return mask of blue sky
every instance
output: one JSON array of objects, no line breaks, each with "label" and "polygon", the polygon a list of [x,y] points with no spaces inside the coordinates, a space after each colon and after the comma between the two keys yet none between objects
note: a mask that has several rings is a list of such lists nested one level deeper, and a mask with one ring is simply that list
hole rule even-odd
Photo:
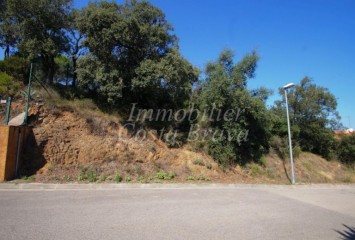
[{"label": "blue sky", "polygon": [[[344,125],[349,127],[349,118],[351,127],[355,129],[355,114],[353,105],[355,100],[355,0],[225,0],[181,0],[177,1],[161,0],[151,0],[152,3],[162,9],[170,23],[171,22],[180,41],[180,51],[192,64],[202,69],[207,62],[216,59],[221,50],[225,48],[232,48],[236,54],[236,61],[251,50],[256,50],[261,57],[256,73],[256,78],[251,80],[248,85],[250,89],[263,86],[274,90],[274,94],[269,101],[269,105],[278,98],[278,88],[290,82],[298,83],[306,75],[312,78],[315,84],[327,87],[336,97],[338,101],[338,109]],[[74,5],[79,8],[86,5],[89,1],[84,0],[80,1],[74,0]]]}]

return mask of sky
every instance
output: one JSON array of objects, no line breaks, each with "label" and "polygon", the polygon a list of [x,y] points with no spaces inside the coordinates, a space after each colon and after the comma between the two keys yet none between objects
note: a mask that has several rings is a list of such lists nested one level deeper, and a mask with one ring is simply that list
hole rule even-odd
[{"label": "sky", "polygon": [[[208,0],[150,0],[166,14],[166,19],[173,25],[175,34],[179,37],[180,53],[194,65],[202,70],[207,62],[215,60],[223,49],[228,48],[233,49],[236,55],[235,62],[255,49],[261,58],[258,64],[255,78],[249,81],[248,88],[253,89],[262,86],[272,89],[274,93],[268,101],[268,105],[272,104],[274,100],[280,99],[278,88],[292,82],[298,84],[304,76],[310,76],[314,83],[327,88],[336,96],[338,103],[338,110],[345,126],[355,128],[355,93],[355,0]],[[89,1],[83,0],[74,0],[74,7],[79,8],[87,5]],[[116,1],[120,4],[124,1]]]}]

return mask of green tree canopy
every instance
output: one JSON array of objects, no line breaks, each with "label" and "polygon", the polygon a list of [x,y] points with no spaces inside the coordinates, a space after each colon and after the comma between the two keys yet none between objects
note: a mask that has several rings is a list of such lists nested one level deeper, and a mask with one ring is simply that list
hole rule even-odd
[{"label": "green tree canopy", "polygon": [[179,54],[176,37],[172,32],[173,28],[165,18],[164,13],[158,8],[145,1],[136,1],[132,0],[120,5],[116,3],[103,1],[89,4],[88,7],[84,8],[81,15],[78,19],[79,30],[85,35],[84,45],[89,49],[90,54],[82,58],[78,63],[78,74],[79,86],[98,93],[100,99],[113,105],[124,102],[136,102],[145,107],[156,107],[164,103],[175,103],[178,107],[188,97],[193,83],[197,80],[198,71]]},{"label": "green tree canopy", "polygon": [[[305,77],[297,86],[289,90],[288,97],[291,123],[293,131],[293,139],[301,146],[302,150],[316,153],[328,158],[331,158],[333,154],[334,139],[333,130],[339,128],[339,122],[340,118],[336,109],[337,107],[337,102],[335,96],[326,88],[313,84],[309,77]],[[274,111],[279,117],[278,129],[283,129],[283,133],[279,132],[280,136],[286,134],[286,121],[284,101],[277,101]],[[280,88],[280,95],[284,96],[284,90]]]},{"label": "green tree canopy", "polygon": [[[262,154],[267,152],[269,147],[268,143],[270,136],[270,124],[269,115],[263,100],[257,91],[253,94],[247,88],[247,81],[254,76],[257,63],[259,58],[255,52],[248,54],[239,62],[235,65],[233,59],[234,55],[231,50],[225,50],[220,55],[217,61],[206,64],[205,78],[201,87],[198,99],[201,112],[207,108],[212,116],[213,121],[208,121],[208,126],[212,127],[215,133],[217,131],[223,132],[223,137],[209,142],[209,153],[223,165],[227,165],[231,163],[237,163],[244,164],[251,160],[259,160]],[[224,113],[229,113],[227,118],[222,118],[218,120],[218,111],[212,112],[213,105]],[[227,139],[232,135],[236,136],[242,133],[242,141],[236,137],[232,139]],[[267,92],[261,91],[265,94]]]},{"label": "green tree canopy", "polygon": [[16,48],[20,55],[27,57],[29,59],[35,59],[40,58],[47,79],[52,83],[55,72],[55,63],[54,58],[68,49],[68,40],[66,36],[66,30],[68,26],[68,17],[71,10],[72,0],[23,0],[19,1],[15,0],[5,0],[5,10],[4,19],[1,23],[1,44],[6,47],[10,46]]}]

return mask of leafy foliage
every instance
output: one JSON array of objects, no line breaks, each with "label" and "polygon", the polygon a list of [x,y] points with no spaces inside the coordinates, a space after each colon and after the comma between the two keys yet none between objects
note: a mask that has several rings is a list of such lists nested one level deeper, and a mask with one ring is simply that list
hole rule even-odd
[{"label": "leafy foliage", "polygon": [[352,134],[348,136],[347,135],[343,135],[339,141],[337,145],[337,149],[338,159],[342,162],[346,164],[351,166],[355,166],[355,134]]},{"label": "leafy foliage", "polygon": [[[247,55],[237,64],[233,64],[233,52],[230,50],[225,50],[220,55],[217,61],[207,64],[206,71],[206,76],[200,90],[200,95],[198,99],[201,110],[209,109],[209,114],[214,120],[206,123],[216,131],[221,133],[217,139],[212,139],[209,144],[209,153],[223,165],[228,165],[234,163],[244,164],[252,159],[256,161],[269,149],[270,127],[270,120],[268,112],[263,101],[246,89],[248,79],[254,76],[255,69],[257,64],[258,58],[255,52]],[[226,118],[224,117],[218,120],[218,111],[213,112],[213,106],[225,113],[229,113]]]},{"label": "leafy foliage", "polygon": [[[330,93],[328,89],[312,84],[310,78],[305,77],[299,85],[289,91],[288,96],[290,115],[290,119],[292,127],[292,136],[294,141],[299,144],[303,151],[309,151],[323,156],[327,158],[333,158],[335,143],[333,129],[339,128],[339,120],[340,118],[336,110],[337,104],[336,99],[333,94]],[[287,134],[286,118],[284,108],[284,101],[277,101],[273,112],[276,114],[274,128],[276,134],[283,136]],[[280,89],[280,96],[284,94],[283,89]]]},{"label": "leafy foliage", "polygon": [[26,59],[16,56],[12,56],[4,59],[5,60],[0,61],[0,71],[4,72],[11,76],[16,80],[25,83],[28,81],[28,71],[29,73],[28,65],[29,67],[28,62]]},{"label": "leafy foliage", "polygon": [[67,50],[67,41],[65,29],[68,27],[68,18],[71,7],[71,0],[25,0],[21,1],[13,0],[5,0],[6,9],[1,27],[1,33],[2,45],[14,47],[24,56],[30,59],[37,59],[39,55],[47,80],[52,81],[55,74],[55,65],[54,58],[60,53]]},{"label": "leafy foliage", "polygon": [[20,84],[16,81],[14,81],[12,77],[7,74],[3,72],[0,72],[0,96],[2,97],[13,96],[17,94],[20,88]]},{"label": "leafy foliage", "polygon": [[110,2],[104,2],[90,3],[82,12],[78,20],[78,28],[86,37],[83,43],[92,53],[78,60],[78,72],[79,87],[87,89],[98,95],[99,99],[112,105],[124,102],[136,102],[145,107],[155,107],[164,103],[168,105],[175,104],[179,106],[188,98],[192,85],[197,79],[198,72],[178,52],[175,35],[171,34],[172,26],[166,21],[164,13],[159,9],[147,2],[128,1],[122,5]]}]

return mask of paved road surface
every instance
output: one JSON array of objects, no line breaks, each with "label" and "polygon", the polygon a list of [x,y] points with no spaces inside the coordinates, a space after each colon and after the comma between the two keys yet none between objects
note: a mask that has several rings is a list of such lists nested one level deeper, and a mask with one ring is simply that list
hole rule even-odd
[{"label": "paved road surface", "polygon": [[97,239],[233,239],[355,239],[355,185],[339,186],[324,185],[304,186],[228,185],[210,185],[202,186],[180,185],[121,185],[124,187],[111,187],[112,185],[41,185],[16,185],[0,184],[0,239],[51,239],[82,239],[86,240]]}]

